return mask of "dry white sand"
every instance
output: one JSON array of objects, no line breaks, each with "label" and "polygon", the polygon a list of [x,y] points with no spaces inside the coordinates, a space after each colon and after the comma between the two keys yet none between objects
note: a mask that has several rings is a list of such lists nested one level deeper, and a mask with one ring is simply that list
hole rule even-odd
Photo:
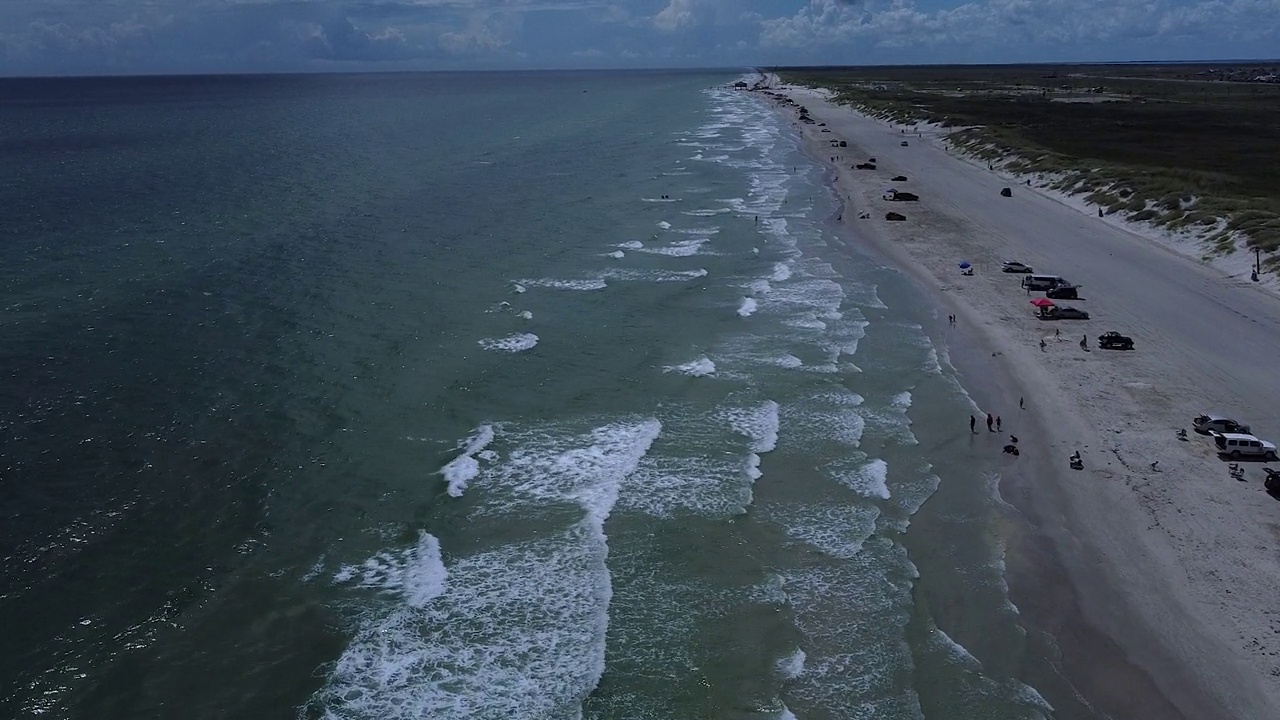
[{"label": "dry white sand", "polygon": [[[1062,563],[1078,611],[1187,718],[1280,718],[1280,504],[1263,490],[1263,463],[1245,463],[1246,482],[1234,480],[1205,437],[1190,432],[1186,443],[1174,435],[1201,412],[1222,412],[1250,425],[1262,438],[1280,441],[1280,304],[1274,297],[1067,204],[950,152],[937,130],[918,136],[826,101],[823,92],[774,84],[828,127],[796,123],[819,158],[842,157],[834,165],[850,242],[869,242],[938,293],[940,326],[954,312],[959,321],[949,342],[979,348],[987,363],[957,364],[990,412],[1020,419],[1024,454],[1009,461],[1001,491],[1028,517]],[[1082,284],[1081,301],[1058,301],[1089,311],[1090,321],[1038,321],[1017,276],[998,271],[1007,258]],[[1099,350],[1095,338],[1109,329],[1134,337],[1136,351]],[[1090,646],[1075,644],[1063,662],[1090,675]],[[919,194],[920,202],[894,203],[880,197],[888,185]],[[1144,718],[1165,717],[1132,699],[1124,714]],[[1067,456],[1079,449],[1085,470],[1069,470]],[[871,156],[878,160],[875,171],[850,169]],[[975,276],[961,277],[958,262],[973,262]],[[905,223],[884,220],[890,209],[907,215]],[[1092,677],[1081,686],[1106,684],[1106,677]],[[848,141],[848,148],[828,148],[831,139]],[[1018,396],[1026,396],[1027,411],[1017,411]],[[975,377],[994,367],[998,377]],[[1091,352],[1078,347],[1087,333]],[[998,193],[1011,186],[1011,199]]]}]

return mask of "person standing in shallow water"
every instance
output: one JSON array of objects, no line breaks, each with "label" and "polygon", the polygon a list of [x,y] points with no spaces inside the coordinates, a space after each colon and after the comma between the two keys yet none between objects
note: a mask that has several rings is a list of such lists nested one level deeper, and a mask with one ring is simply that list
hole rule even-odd
[{"label": "person standing in shallow water", "polygon": [[972,414],[970,417],[970,429],[971,433],[976,432],[976,419]]},{"label": "person standing in shallow water", "polygon": [[1002,430],[1002,425],[1000,416],[996,416],[995,422],[995,426],[997,431],[998,432]]},{"label": "person standing in shallow water", "polygon": [[992,415],[988,413],[986,418],[986,422],[989,432],[994,432],[993,427],[994,419]]}]

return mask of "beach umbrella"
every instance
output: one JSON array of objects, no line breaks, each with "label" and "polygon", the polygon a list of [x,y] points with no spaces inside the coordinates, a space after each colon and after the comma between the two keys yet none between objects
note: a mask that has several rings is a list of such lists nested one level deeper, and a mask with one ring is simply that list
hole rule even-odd
[{"label": "beach umbrella", "polygon": [[968,261],[961,261],[958,266],[962,269],[966,269],[972,266],[971,265]]},{"label": "beach umbrella", "polygon": [[1043,297],[1038,297],[1031,300],[1030,303],[1039,308],[1051,307],[1055,304],[1050,300]]}]

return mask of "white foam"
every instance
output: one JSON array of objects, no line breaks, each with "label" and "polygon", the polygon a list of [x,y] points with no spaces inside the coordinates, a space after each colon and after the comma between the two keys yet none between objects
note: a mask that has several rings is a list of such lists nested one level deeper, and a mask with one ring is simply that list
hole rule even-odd
[{"label": "white foam", "polygon": [[778,717],[778,720],[797,720],[796,716],[787,708],[785,704],[782,707],[782,708]]},{"label": "white foam", "polygon": [[895,407],[905,410],[910,408],[912,403],[912,394],[908,391],[904,391],[895,395],[891,400],[891,404]]},{"label": "white foam", "polygon": [[803,673],[806,654],[801,648],[797,648],[791,655],[781,659],[777,662],[777,668],[780,676],[785,680],[795,679]]},{"label": "white foam", "polygon": [[767,279],[757,279],[750,283],[749,287],[753,295],[765,295],[772,292],[772,287]]},{"label": "white foam", "polygon": [[513,291],[517,293],[525,293],[527,289],[519,283],[513,283]]},{"label": "white foam", "polygon": [[664,366],[663,371],[665,373],[675,372],[681,374],[696,377],[700,377],[712,375],[716,372],[716,367],[714,363],[705,356],[703,356],[693,361],[679,365],[671,366]]},{"label": "white foam", "polygon": [[659,221],[657,224],[658,227],[665,230],[672,228],[671,224],[666,221]]},{"label": "white foam", "polygon": [[757,307],[757,302],[754,298],[748,297],[744,297],[741,302],[737,310],[737,314],[742,317],[748,317],[756,311]]},{"label": "white foam", "polygon": [[358,566],[344,566],[334,575],[334,581],[340,584],[353,583],[357,587],[399,594],[403,596],[405,604],[413,608],[422,608],[431,600],[445,592],[447,575],[441,556],[439,540],[429,533],[420,532],[418,544],[399,553],[380,552]]},{"label": "white foam", "polygon": [[[519,281],[522,285],[567,290],[588,291],[604,289],[607,285],[604,279],[599,278],[583,279],[561,279],[544,278],[540,279],[527,279]],[[520,292],[525,291],[521,288]]]},{"label": "white foam", "polygon": [[525,310],[527,311],[522,311],[517,314],[521,319],[532,320],[533,316],[532,312]]},{"label": "white foam", "polygon": [[677,198],[642,198],[640,199],[644,202],[655,203],[672,203],[680,200]]},{"label": "white foam", "polygon": [[872,498],[889,499],[891,495],[887,484],[888,470],[887,462],[878,458],[873,458],[865,463],[851,467],[849,461],[843,460],[831,464],[828,468],[835,479],[845,486],[866,497]]},{"label": "white foam", "polygon": [[880,513],[877,507],[868,503],[840,503],[834,504],[790,506],[786,511],[779,510],[771,513],[785,528],[787,535],[819,550],[829,557],[842,560],[854,559],[862,550],[865,542],[874,534]]},{"label": "white foam", "polygon": [[776,448],[779,426],[779,405],[775,401],[769,400],[754,409],[724,411],[734,430],[750,439],[750,449],[756,453],[770,452]]},{"label": "white foam", "polygon": [[321,555],[311,567],[299,580],[303,583],[308,583],[315,579],[323,572],[325,563],[325,556]]},{"label": "white foam", "polygon": [[789,263],[785,262],[779,262],[774,265],[773,272],[769,279],[775,282],[781,282],[789,279],[792,275],[792,269]]},{"label": "white foam", "polygon": [[617,244],[616,247],[627,249],[639,249],[644,247],[643,242],[634,240]]},{"label": "white foam", "polygon": [[606,254],[610,257],[617,259],[625,258],[625,253],[619,249],[614,251]]},{"label": "white foam", "polygon": [[629,281],[670,282],[683,282],[707,276],[708,272],[704,267],[695,270],[683,271],[651,270],[614,269],[605,272],[604,276],[610,279]]},{"label": "white foam", "polygon": [[530,333],[519,333],[501,338],[487,338],[477,341],[485,350],[515,353],[528,350],[536,346],[539,339],[537,335]]},{"label": "white foam", "polygon": [[698,239],[678,242],[664,247],[643,248],[639,251],[653,254],[657,254],[672,257],[685,257],[703,253],[703,245],[709,241],[710,237],[701,236]]},{"label": "white foam", "polygon": [[[361,567],[347,569],[342,578],[384,590],[406,588],[404,603],[369,610],[307,711],[322,718],[377,718],[385,720],[454,717],[581,717],[581,704],[603,675],[608,609],[612,594],[603,527],[623,478],[633,472],[662,428],[657,420],[610,424],[571,438],[536,432],[500,466],[485,469],[487,512],[527,512],[536,503],[571,503],[583,509],[582,518],[562,530],[544,529],[534,540],[511,542],[455,561],[449,566],[447,590],[441,563],[426,562],[430,570],[397,572],[396,554],[380,553],[368,571]],[[430,541],[411,552],[422,558],[432,557]]]},{"label": "white foam", "polygon": [[462,444],[462,453],[447,464],[440,471],[448,485],[448,494],[453,497],[461,497],[469,482],[479,474],[479,463],[474,457],[486,448],[492,441],[494,437],[494,431],[492,425],[480,425]]},{"label": "white foam", "polygon": [[721,214],[725,214],[733,211],[729,208],[719,208],[715,209],[702,209],[682,211],[682,214],[698,217],[712,217]]}]

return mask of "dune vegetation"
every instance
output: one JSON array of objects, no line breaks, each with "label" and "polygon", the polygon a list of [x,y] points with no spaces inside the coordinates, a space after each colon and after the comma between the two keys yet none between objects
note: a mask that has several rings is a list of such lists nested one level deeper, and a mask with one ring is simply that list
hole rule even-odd
[{"label": "dune vegetation", "polygon": [[1239,80],[1276,72],[1272,67],[1185,65],[945,66],[779,69],[783,81],[833,90],[836,101],[904,125],[927,121],[951,129],[947,140],[958,149],[1066,193],[1083,196],[1104,212],[1189,234],[1204,243],[1204,258],[1260,248],[1264,270],[1280,271],[1280,121],[1280,84]]}]

